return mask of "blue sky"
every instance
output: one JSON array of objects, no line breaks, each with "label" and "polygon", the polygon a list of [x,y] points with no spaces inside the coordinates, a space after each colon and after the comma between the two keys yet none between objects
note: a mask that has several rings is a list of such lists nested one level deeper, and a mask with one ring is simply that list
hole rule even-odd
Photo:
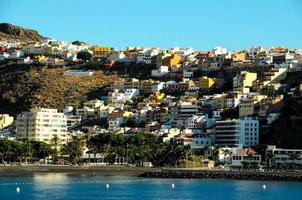
[{"label": "blue sky", "polygon": [[210,49],[214,46],[222,46],[231,50],[247,48],[253,45],[263,45],[267,47],[280,45],[294,48],[302,48],[302,1],[298,0],[59,0],[0,0],[0,22],[7,22],[37,30],[41,34],[55,39],[68,41],[81,40],[92,44],[107,45],[122,49],[127,46],[164,47],[191,47],[195,49],[204,50]]}]

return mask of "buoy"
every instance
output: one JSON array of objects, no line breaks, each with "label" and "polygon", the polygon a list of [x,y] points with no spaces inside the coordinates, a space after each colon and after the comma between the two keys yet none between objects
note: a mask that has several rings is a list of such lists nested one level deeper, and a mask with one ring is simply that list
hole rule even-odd
[{"label": "buoy", "polygon": [[18,193],[20,193],[20,188],[18,186],[16,189],[17,194]]},{"label": "buoy", "polygon": [[266,185],[262,185],[263,189],[265,190],[266,189]]},{"label": "buoy", "polygon": [[109,188],[111,186],[108,184],[106,184],[106,188]]},{"label": "buoy", "polygon": [[175,184],[171,184],[171,187],[174,188],[175,188]]}]

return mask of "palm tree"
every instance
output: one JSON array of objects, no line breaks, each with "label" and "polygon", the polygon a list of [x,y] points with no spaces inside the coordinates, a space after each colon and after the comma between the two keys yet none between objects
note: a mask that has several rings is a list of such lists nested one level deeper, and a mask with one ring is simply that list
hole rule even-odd
[{"label": "palm tree", "polygon": [[271,167],[272,165],[272,161],[274,157],[274,155],[272,151],[267,151],[266,154],[266,159],[267,167]]},{"label": "palm tree", "polygon": [[61,143],[60,138],[56,135],[55,134],[51,141],[51,143],[53,147],[54,151],[53,152],[53,162],[54,164],[57,159],[61,145]]},{"label": "palm tree", "polygon": [[65,154],[69,155],[69,159],[74,163],[76,163],[78,164],[83,153],[83,152],[85,145],[85,140],[81,137],[75,137],[75,135],[72,139],[72,141],[67,143],[67,144],[63,146],[63,149],[62,149]]},{"label": "palm tree", "polygon": [[38,151],[38,154],[43,155],[44,164],[45,162],[46,164],[45,159],[45,158],[52,154],[53,152],[53,150],[52,150],[50,145],[43,142],[41,142],[37,151]]},{"label": "palm tree", "polygon": [[88,149],[88,150],[89,164],[91,161],[91,155],[90,157],[91,153],[94,153],[95,151],[95,147],[93,142],[89,140],[87,140],[86,145],[86,146]]},{"label": "palm tree", "polygon": [[222,148],[222,151],[224,155],[224,163],[228,163],[226,161],[226,156],[230,156],[232,153],[232,151],[228,149],[224,148],[223,150]]},{"label": "palm tree", "polygon": [[248,151],[246,152],[249,165],[249,169],[251,165],[251,161],[253,160],[253,155],[251,151],[250,150],[246,150]]},{"label": "palm tree", "polygon": [[219,161],[219,156],[218,158],[220,146],[218,145],[214,145],[213,148],[213,154],[212,152],[213,156],[212,156],[214,161],[217,162]]}]

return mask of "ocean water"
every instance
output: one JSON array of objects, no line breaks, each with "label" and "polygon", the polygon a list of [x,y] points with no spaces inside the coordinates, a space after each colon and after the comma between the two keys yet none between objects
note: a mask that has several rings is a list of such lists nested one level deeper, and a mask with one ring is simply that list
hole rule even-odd
[{"label": "ocean water", "polygon": [[[215,199],[256,200],[260,199],[267,200],[281,200],[285,199],[298,200],[302,199],[302,183],[292,182],[251,181],[227,180],[197,180],[175,179],[153,179],[139,178],[132,176],[115,176],[83,175],[79,176],[63,174],[55,174],[36,174],[32,176],[20,177],[0,177],[0,199],[7,200],[20,199],[24,200],[31,199],[98,199],[110,200],[108,199],[123,200],[129,199],[140,200],[146,199],[161,200],[163,199],[196,200],[204,199],[209,200]],[[267,185],[264,190],[263,185]]]}]

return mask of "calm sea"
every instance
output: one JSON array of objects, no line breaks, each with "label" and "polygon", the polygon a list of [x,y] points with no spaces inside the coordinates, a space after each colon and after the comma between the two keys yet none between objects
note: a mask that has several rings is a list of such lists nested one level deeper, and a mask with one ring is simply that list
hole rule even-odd
[{"label": "calm sea", "polygon": [[[118,200],[131,199],[139,200],[146,199],[152,199],[156,200],[167,199],[192,199],[197,200],[204,199],[208,200],[215,199],[223,200],[224,199],[246,199],[255,200],[259,199],[270,200],[288,199],[295,200],[302,199],[302,183],[290,182],[251,181],[215,180],[199,180],[151,179],[139,178],[131,176],[101,176],[97,175],[93,176],[84,175],[78,176],[62,174],[36,174],[36,175],[25,177],[0,177],[0,199],[7,200],[20,199],[24,200],[31,199],[114,199]],[[266,185],[265,190],[263,185]]]}]

